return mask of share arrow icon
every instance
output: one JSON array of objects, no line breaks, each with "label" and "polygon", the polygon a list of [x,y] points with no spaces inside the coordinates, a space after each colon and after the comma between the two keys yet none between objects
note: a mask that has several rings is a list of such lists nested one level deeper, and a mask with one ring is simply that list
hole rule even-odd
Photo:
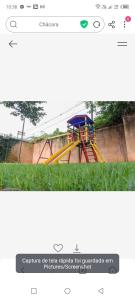
[{"label": "share arrow icon", "polygon": [[103,295],[104,293],[104,288],[100,288],[98,291],[99,293]]}]

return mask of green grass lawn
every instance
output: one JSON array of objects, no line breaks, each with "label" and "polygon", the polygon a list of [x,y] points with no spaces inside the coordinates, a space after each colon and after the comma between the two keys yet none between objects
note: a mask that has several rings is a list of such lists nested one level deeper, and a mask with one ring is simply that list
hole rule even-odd
[{"label": "green grass lawn", "polygon": [[68,165],[66,164],[46,166],[44,165],[35,165],[13,164],[0,164],[0,190],[9,189],[15,189],[23,191],[135,191],[135,163],[94,163],[92,164],[72,164]]}]

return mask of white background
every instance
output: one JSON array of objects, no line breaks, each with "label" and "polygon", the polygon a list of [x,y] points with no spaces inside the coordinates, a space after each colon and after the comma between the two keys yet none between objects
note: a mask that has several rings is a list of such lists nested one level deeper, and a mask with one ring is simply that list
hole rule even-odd
[{"label": "white background", "polygon": [[[4,33],[5,27],[5,22],[9,14],[5,13],[1,16],[0,55],[0,100],[25,100],[46,100],[51,103],[53,107],[59,107],[61,102],[66,103],[69,101],[70,103],[85,100],[135,100],[134,79],[135,59],[134,61],[135,45],[134,35],[116,35],[113,34],[93,36],[75,34],[59,35],[16,35]],[[17,252],[26,252],[37,253],[52,252],[52,247],[54,243],[63,243],[64,247],[64,252],[73,252],[76,242],[80,246],[80,251],[90,253],[116,252],[123,258],[135,258],[134,227],[135,227],[134,214],[135,209],[134,198],[134,193],[45,193],[15,193],[1,193],[0,198],[0,256],[2,259],[7,258],[14,258]],[[69,10],[73,14],[85,15],[91,2],[86,0],[87,5],[84,8],[84,0],[81,4],[68,2],[68,6],[71,5]],[[60,8],[60,5],[53,1],[48,9],[47,14],[55,14],[60,15],[59,9],[61,9],[61,14],[68,12],[65,4]],[[117,47],[117,41],[125,40],[128,41],[128,47]],[[18,46],[11,48],[8,43],[12,40],[17,42]],[[2,286],[6,281],[6,276],[2,278]],[[1,9],[5,2],[3,1]],[[133,276],[131,272],[132,280]]]},{"label": "white background", "polygon": [[0,258],[13,258],[18,253],[49,253],[53,252],[53,244],[60,243],[64,244],[63,253],[72,253],[77,243],[82,253],[116,253],[120,254],[121,258],[135,258],[134,228],[135,224],[134,217],[135,205],[133,192],[122,193],[118,192],[113,193],[105,192],[44,192],[24,192],[10,193],[4,192],[1,196],[0,225],[0,242],[1,246],[0,253]]}]

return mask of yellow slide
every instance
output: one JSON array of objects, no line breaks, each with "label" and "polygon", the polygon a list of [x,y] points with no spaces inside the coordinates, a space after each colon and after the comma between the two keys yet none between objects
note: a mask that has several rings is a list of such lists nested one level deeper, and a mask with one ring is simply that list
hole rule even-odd
[{"label": "yellow slide", "polygon": [[95,143],[93,145],[91,142],[91,146],[96,153],[98,160],[98,162],[105,162],[105,161],[99,149]]},{"label": "yellow slide", "polygon": [[44,164],[48,164],[47,165],[51,163],[53,163],[57,164],[62,158],[64,156],[70,151],[77,146],[80,142],[80,140],[77,140],[79,141],[69,143],[65,145],[59,150],[55,153],[49,158],[45,161],[44,160]]}]

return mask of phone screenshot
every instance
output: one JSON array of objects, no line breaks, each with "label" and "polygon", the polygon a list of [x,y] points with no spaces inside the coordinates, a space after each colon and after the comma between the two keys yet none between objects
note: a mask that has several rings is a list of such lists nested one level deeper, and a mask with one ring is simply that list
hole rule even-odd
[{"label": "phone screenshot", "polygon": [[39,0],[35,2],[31,0],[1,0],[0,7],[0,168],[0,299],[7,300],[12,299],[19,300],[86,299],[134,299],[135,237],[134,231],[135,225],[135,86],[134,81],[135,59],[135,3],[131,0],[126,1],[66,0]]}]

